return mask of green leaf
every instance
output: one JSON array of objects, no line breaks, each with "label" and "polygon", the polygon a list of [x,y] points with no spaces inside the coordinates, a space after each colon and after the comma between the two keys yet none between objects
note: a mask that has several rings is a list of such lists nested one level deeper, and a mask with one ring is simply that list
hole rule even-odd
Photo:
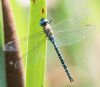
[{"label": "green leaf", "polygon": [[[27,64],[26,79],[26,87],[43,87],[44,79],[45,64],[46,60],[45,57],[46,59],[46,38],[45,40],[44,35],[38,35],[37,37],[33,39],[29,38],[28,49],[32,49],[32,48],[34,49],[30,52],[28,52],[27,57]],[[40,21],[41,17],[44,18],[46,18],[46,4],[45,0],[31,0],[30,7],[30,15],[29,19],[30,17],[29,21],[30,19],[29,28],[29,36],[33,36],[37,34],[42,31],[42,27],[40,25]]]},{"label": "green leaf", "polygon": [[1,0],[0,1],[0,87],[6,87],[7,83],[6,85],[6,78],[5,73],[6,75],[5,70],[5,59],[3,49],[4,42],[4,38],[3,25],[3,21],[2,17],[3,19],[2,12]]}]

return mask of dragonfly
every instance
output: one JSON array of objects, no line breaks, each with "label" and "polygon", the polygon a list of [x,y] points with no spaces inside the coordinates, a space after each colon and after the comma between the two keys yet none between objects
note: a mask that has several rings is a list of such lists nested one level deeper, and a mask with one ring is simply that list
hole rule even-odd
[{"label": "dragonfly", "polygon": [[[51,21],[49,21],[45,18],[40,18],[40,22],[39,24],[42,28],[43,35],[44,33],[48,39],[52,44],[55,50],[62,65],[70,81],[71,82],[75,81],[74,80],[71,74],[65,61],[58,47],[61,46],[65,46],[72,45],[79,42],[83,39],[84,39],[88,36],[90,35],[94,28],[92,25],[88,24],[83,24],[82,21],[87,18],[86,13],[87,12],[81,12],[68,19],[66,19],[62,21],[61,21],[58,23],[53,27],[51,27],[50,22]],[[5,44],[4,49],[4,51],[10,52],[17,51],[16,47],[14,45],[14,41],[10,41],[12,42],[7,42],[9,43]],[[38,36],[42,33],[38,34],[35,36],[31,36],[29,37],[33,39],[38,37],[40,37]],[[27,37],[22,40],[20,40],[20,42],[26,40],[27,38]]]}]

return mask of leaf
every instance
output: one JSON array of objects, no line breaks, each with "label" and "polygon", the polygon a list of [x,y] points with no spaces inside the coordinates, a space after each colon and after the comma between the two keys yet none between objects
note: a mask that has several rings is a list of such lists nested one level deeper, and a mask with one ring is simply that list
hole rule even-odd
[{"label": "leaf", "polygon": [[[37,44],[39,45],[32,51],[28,53],[27,54],[27,64],[26,79],[26,87],[42,87],[44,82],[44,74],[46,58],[46,38],[44,42],[43,40],[43,43],[40,43],[43,38],[42,36],[40,37],[36,37],[38,38],[31,40],[33,39],[29,38],[28,49],[34,48],[36,45]],[[30,7],[30,15],[29,19],[30,17],[29,22],[30,22],[29,25],[29,36],[36,35],[36,33],[42,30],[42,27],[40,25],[40,21],[41,17],[45,18],[46,16],[46,5],[45,0],[31,0]],[[41,44],[38,44],[39,43]]]},{"label": "leaf", "polygon": [[[6,76],[5,67],[5,59],[3,49],[0,49],[0,87],[6,87],[7,83],[6,85],[6,77],[5,74]],[[3,48],[4,42],[4,38],[3,25],[3,20],[2,17],[3,19],[2,12],[1,0],[0,1],[0,48]]]}]

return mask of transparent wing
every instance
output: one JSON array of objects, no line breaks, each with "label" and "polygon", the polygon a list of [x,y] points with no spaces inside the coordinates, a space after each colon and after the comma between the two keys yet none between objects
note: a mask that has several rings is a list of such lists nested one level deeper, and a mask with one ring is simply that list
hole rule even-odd
[{"label": "transparent wing", "polygon": [[7,52],[11,52],[18,51],[18,49],[15,45],[16,42],[20,43],[20,45],[22,45],[26,44],[26,43],[30,37],[30,41],[32,39],[37,39],[41,37],[42,35],[44,38],[44,32],[42,31],[38,33],[37,34],[32,36],[26,37],[20,40],[17,40],[11,41],[6,44],[5,45],[3,49],[3,50]]},{"label": "transparent wing", "polygon": [[85,38],[91,34],[95,28],[93,25],[85,25],[87,26],[78,27],[77,29],[68,31],[67,29],[65,32],[65,30],[61,32],[56,33],[54,34],[55,38],[56,41],[59,46],[63,46],[70,45],[77,43],[81,40]]},{"label": "transparent wing", "polygon": [[[84,26],[83,24],[84,20],[88,18],[88,10],[84,9],[85,10],[80,11],[77,13],[72,17],[68,19],[66,19],[58,23],[53,27],[53,31],[56,32],[53,34],[57,37],[55,37],[58,44],[59,43],[61,45],[68,45],[73,44],[79,41],[88,35],[88,33],[92,31],[92,30],[91,26]],[[15,47],[15,42],[17,42],[17,41],[10,41],[12,42],[8,42],[4,47],[4,51],[13,52],[11,51],[15,51],[19,50]],[[42,37],[40,36],[44,34],[44,33],[42,30],[41,32],[33,36],[28,37],[21,39],[23,40],[18,40],[19,43],[20,41],[21,45],[23,42],[23,44],[27,42],[26,41],[28,40],[28,38],[34,39],[38,39],[35,37]]]},{"label": "transparent wing", "polygon": [[88,22],[87,24],[87,21],[89,17],[89,13],[88,9],[85,9],[80,11],[76,13],[75,14],[75,15],[58,23],[51,29],[53,29],[55,38],[58,44],[58,45],[62,46],[67,45],[71,45],[76,43],[85,38],[92,32],[94,32],[92,31],[96,28],[94,26],[89,24]]},{"label": "transparent wing", "polygon": [[74,14],[72,14],[74,15],[61,21],[56,24],[57,25],[52,26],[53,31],[55,32],[59,32],[65,30],[69,30],[67,31],[71,30],[74,30],[81,26],[83,26],[83,23],[85,25],[86,24],[87,26],[86,22],[88,19],[90,15],[89,16],[90,13],[88,9],[82,9],[84,10],[80,10]]}]

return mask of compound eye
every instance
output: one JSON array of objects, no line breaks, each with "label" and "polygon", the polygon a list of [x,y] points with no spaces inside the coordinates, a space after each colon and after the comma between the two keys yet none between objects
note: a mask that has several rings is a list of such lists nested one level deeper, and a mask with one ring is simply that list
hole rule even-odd
[{"label": "compound eye", "polygon": [[41,18],[40,23],[41,26],[45,26],[48,22],[48,20],[43,18]]}]

